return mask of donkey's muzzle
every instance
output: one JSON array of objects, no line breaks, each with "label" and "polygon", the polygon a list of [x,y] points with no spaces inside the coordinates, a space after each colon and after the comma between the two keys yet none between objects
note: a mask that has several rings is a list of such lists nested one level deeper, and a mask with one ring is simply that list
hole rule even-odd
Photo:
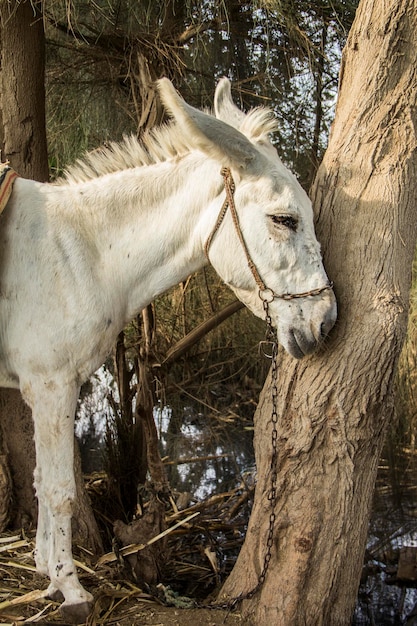
[{"label": "donkey's muzzle", "polygon": [[329,334],[335,323],[337,318],[337,308],[335,298],[322,316],[320,322],[311,324],[310,328],[293,326],[288,329],[285,345],[288,352],[294,357],[299,359],[316,351],[325,340]]}]

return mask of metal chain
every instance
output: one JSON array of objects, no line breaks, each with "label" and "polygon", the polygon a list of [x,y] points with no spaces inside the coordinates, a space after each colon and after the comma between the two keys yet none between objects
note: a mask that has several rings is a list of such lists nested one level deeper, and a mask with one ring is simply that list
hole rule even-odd
[{"label": "metal chain", "polygon": [[265,552],[262,570],[254,587],[247,592],[242,592],[237,596],[224,602],[207,605],[201,605],[205,608],[233,611],[239,602],[250,599],[257,593],[264,583],[272,556],[272,550],[274,539],[274,533],[276,517],[275,508],[277,501],[278,455],[278,365],[277,357],[278,353],[278,345],[269,310],[269,304],[268,300],[263,300],[263,305],[267,327],[265,340],[262,345],[271,345],[271,354],[264,354],[271,359],[271,397],[272,407],[271,416],[272,428],[271,432],[272,450],[270,468],[270,482],[268,496],[267,496],[270,503],[269,521]]}]

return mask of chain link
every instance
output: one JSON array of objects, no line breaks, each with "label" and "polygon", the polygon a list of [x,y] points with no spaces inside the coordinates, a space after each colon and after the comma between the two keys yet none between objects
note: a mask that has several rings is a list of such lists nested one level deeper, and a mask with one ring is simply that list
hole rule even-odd
[{"label": "chain link", "polygon": [[274,540],[274,533],[276,517],[275,511],[278,495],[277,491],[278,469],[278,365],[277,357],[278,353],[278,346],[276,338],[276,332],[273,327],[269,309],[269,301],[264,299],[263,302],[267,327],[264,344],[269,344],[271,347],[271,352],[267,355],[271,360],[271,400],[272,404],[271,419],[272,427],[271,434],[272,450],[270,468],[270,479],[268,495],[267,497],[270,504],[269,522],[266,543],[266,547],[262,570],[254,587],[247,592],[242,592],[237,596],[224,602],[207,605],[203,608],[233,611],[240,602],[247,599],[250,599],[257,593],[264,583],[272,556],[272,551]]}]

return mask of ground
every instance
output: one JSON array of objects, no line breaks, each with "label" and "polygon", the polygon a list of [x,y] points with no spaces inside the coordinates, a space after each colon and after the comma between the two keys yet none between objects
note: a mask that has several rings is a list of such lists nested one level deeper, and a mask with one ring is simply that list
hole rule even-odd
[{"label": "ground", "polygon": [[240,615],[235,613],[228,613],[224,611],[201,609],[179,609],[171,607],[164,607],[156,605],[141,607],[140,606],[132,607],[121,613],[121,618],[114,622],[107,622],[121,626],[219,626],[223,625],[230,626],[236,626],[241,624]]},{"label": "ground", "polygon": [[[91,615],[86,622],[86,626],[219,626],[237,626],[241,624],[240,612],[234,612],[201,608],[184,609],[175,607],[164,606],[145,594],[137,594],[143,597],[132,597],[132,593],[124,589],[114,589],[112,585],[104,586],[95,590],[90,587],[90,591],[95,591],[95,605]],[[62,619],[59,612],[59,604],[42,597],[42,591],[35,589],[27,592],[28,586],[34,586],[38,577],[34,576],[31,580],[23,582],[21,577],[20,585],[25,585],[25,594],[19,595],[20,590],[16,589],[11,601],[4,601],[0,603],[0,623],[4,626],[18,626],[19,624],[38,623],[43,625],[66,626],[67,622]],[[1,586],[2,591],[10,591]],[[15,584],[20,584],[16,579]]]},{"label": "ground", "polygon": [[[103,596],[97,599],[93,613],[86,622],[86,626],[222,626],[237,626],[241,624],[241,618],[238,612],[229,612],[221,610],[211,610],[202,608],[186,609],[163,606],[152,600],[131,599],[122,598],[117,600],[107,597],[105,603]],[[36,623],[45,625],[66,626],[67,622],[60,617],[58,605],[46,599],[41,598],[26,605],[16,605],[0,612],[0,623],[4,626],[18,626],[19,624]]]},{"label": "ground", "polygon": [[[241,624],[240,613],[215,609],[197,608],[179,608],[179,606],[190,604],[192,600],[172,592],[169,586],[155,587],[151,593],[145,592],[123,575],[123,571],[114,562],[98,567],[94,566],[79,551],[76,558],[81,584],[94,595],[95,602],[93,611],[85,626],[218,626],[222,625],[235,626]],[[17,626],[21,624],[36,623],[44,625],[66,626],[66,622],[60,617],[59,604],[45,597],[48,580],[36,572],[33,556],[34,544],[34,536],[10,534],[0,536],[0,625],[5,626]],[[174,602],[177,606],[165,606],[165,602]]]},{"label": "ground", "polygon": [[[95,555],[79,545],[72,546],[81,584],[94,596],[95,602],[93,611],[87,622],[87,626],[201,626],[236,626],[242,622],[239,613],[215,609],[195,608],[197,596],[204,605],[210,604],[207,595],[215,602],[216,594],[232,568],[244,537],[254,485],[244,483],[223,494],[216,494],[183,510],[167,511],[166,516],[166,531],[155,531],[148,547],[143,547],[150,537],[129,536],[129,541],[138,551],[132,554],[119,545],[116,552],[110,551],[103,555]],[[47,578],[37,574],[34,561],[35,530],[3,533],[0,537],[0,624],[13,626],[28,623],[59,626],[65,624],[59,613],[59,604],[46,598]],[[145,552],[156,546],[162,546],[157,561],[163,563],[163,583],[139,583],[139,575],[131,561],[135,554],[138,561],[145,562]]]}]

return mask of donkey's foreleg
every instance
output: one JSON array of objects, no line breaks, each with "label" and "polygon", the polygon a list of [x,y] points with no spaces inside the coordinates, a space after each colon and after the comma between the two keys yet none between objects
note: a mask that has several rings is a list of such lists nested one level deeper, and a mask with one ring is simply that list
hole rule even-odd
[{"label": "donkey's foreleg", "polygon": [[34,423],[36,455],[35,486],[39,504],[39,514],[37,534],[36,563],[40,572],[49,574],[50,579],[49,594],[57,600],[61,593],[65,600],[60,609],[66,620],[78,623],[84,622],[91,610],[93,597],[80,585],[72,555],[71,523],[73,504],[76,494],[73,464],[74,416],[78,390],[75,386],[68,387],[54,382],[50,382],[39,389],[32,384],[27,395],[32,407]]}]

